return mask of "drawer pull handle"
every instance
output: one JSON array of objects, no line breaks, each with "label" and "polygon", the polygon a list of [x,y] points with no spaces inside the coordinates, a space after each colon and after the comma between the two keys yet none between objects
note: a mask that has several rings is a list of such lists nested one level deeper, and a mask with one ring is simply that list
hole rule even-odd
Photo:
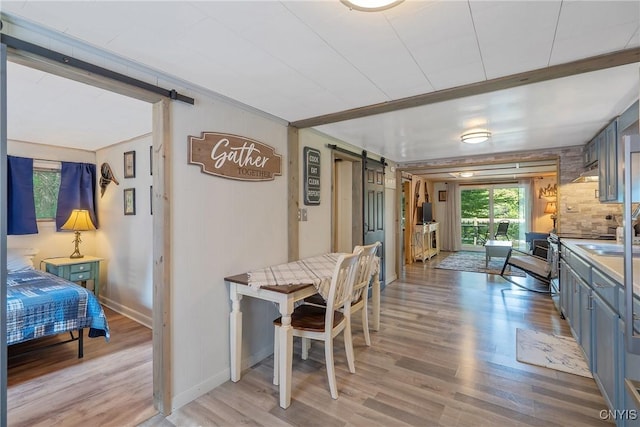
[{"label": "drawer pull handle", "polygon": [[78,275],[78,279],[83,279],[84,277],[84,275]]}]

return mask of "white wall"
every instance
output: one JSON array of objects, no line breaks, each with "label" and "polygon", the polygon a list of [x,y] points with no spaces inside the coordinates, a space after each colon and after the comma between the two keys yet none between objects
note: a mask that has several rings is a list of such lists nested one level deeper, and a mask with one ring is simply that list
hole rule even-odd
[{"label": "white wall", "polygon": [[[152,144],[151,135],[146,135],[99,150],[96,154],[96,161],[99,174],[101,165],[105,162],[109,164],[119,184],[110,183],[102,197],[98,194],[98,213],[100,220],[100,228],[96,233],[96,255],[105,259],[101,264],[101,300],[111,308],[130,317],[151,328],[152,300],[152,272],[153,268],[152,255],[152,218],[150,212],[150,187],[152,183],[149,148]],[[123,215],[124,191],[128,188],[135,188],[135,215]],[[135,178],[124,178],[124,168],[123,153],[135,150]]]},{"label": "white wall", "polygon": [[[308,221],[299,222],[299,254],[300,258],[313,256],[331,251],[331,221],[332,213],[331,209],[332,201],[332,156],[327,144],[335,144],[336,141],[322,134],[306,129],[299,131],[300,157],[299,174],[301,183],[299,192],[300,208],[307,209]],[[303,152],[304,147],[310,147],[319,150],[321,158],[320,173],[321,184],[320,193],[320,205],[306,206],[303,202],[303,183],[304,171]]]},{"label": "white wall", "polygon": [[[172,380],[174,389],[173,408],[181,406],[230,378],[229,325],[230,303],[228,285],[222,280],[225,276],[237,274],[287,261],[288,252],[287,233],[287,130],[284,124],[199,95],[194,106],[178,102],[171,103],[172,120],[172,240],[171,343],[174,368]],[[189,135],[199,136],[204,131],[224,132],[248,137],[272,146],[282,157],[283,175],[272,181],[251,183],[221,178],[201,173],[200,166],[187,164],[187,139]],[[273,326],[271,321],[278,316],[273,303],[244,298],[242,302],[243,320],[243,366],[248,366],[270,355],[273,350]]]},{"label": "white wall", "polygon": [[[11,236],[7,236],[7,247],[35,248],[40,251],[34,258],[34,264],[36,268],[40,268],[40,261],[45,258],[70,256],[74,249],[74,232],[56,231],[55,221],[38,221],[38,234]],[[8,155],[47,160],[92,163],[96,162],[95,153],[91,151],[72,149],[40,144],[18,141],[8,140],[7,147]],[[91,255],[96,253],[96,231],[82,232],[82,242],[80,246],[81,253]],[[98,215],[99,222],[102,219]]]}]

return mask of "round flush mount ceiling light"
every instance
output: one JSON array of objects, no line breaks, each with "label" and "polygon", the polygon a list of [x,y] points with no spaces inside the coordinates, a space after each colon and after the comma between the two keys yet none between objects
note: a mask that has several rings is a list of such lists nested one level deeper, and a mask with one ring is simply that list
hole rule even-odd
[{"label": "round flush mount ceiling light", "polygon": [[405,0],[339,0],[344,4],[351,10],[355,10],[367,12],[373,12],[386,10],[398,5]]},{"label": "round flush mount ceiling light", "polygon": [[491,133],[487,131],[476,131],[470,132],[462,135],[460,140],[464,143],[473,144],[481,143],[487,141],[491,137]]},{"label": "round flush mount ceiling light", "polygon": [[460,171],[459,176],[463,178],[468,178],[473,176],[475,174],[472,172],[461,172]]}]

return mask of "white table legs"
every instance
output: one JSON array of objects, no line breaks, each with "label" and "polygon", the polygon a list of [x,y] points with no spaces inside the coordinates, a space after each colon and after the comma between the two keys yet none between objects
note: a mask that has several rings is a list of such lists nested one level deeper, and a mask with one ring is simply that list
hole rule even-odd
[{"label": "white table legs", "polygon": [[239,381],[241,376],[241,355],[242,333],[242,313],[240,310],[240,302],[242,295],[237,292],[237,285],[233,283],[230,283],[230,296],[232,304],[232,310],[230,314],[230,348],[231,358],[230,362],[231,366],[231,380],[235,382]]},{"label": "white table legs", "polygon": [[278,347],[277,351],[279,352],[278,358],[279,368],[279,388],[280,406],[285,409],[290,406],[291,400],[292,359],[293,349],[293,336],[291,324],[291,315],[293,311],[293,300],[280,301],[279,307],[280,313],[282,317],[281,324],[279,328]]},{"label": "white table legs", "polygon": [[372,290],[372,319],[371,326],[374,331],[379,331],[380,327],[380,283],[379,278],[377,272],[373,279]]}]

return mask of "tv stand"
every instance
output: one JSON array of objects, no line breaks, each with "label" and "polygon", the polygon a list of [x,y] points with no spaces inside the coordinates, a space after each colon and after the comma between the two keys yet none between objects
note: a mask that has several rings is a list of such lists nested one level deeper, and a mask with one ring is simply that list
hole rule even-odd
[{"label": "tv stand", "polygon": [[439,254],[440,249],[439,236],[439,223],[435,222],[431,223],[421,224],[414,227],[412,247],[413,257],[412,255],[413,261],[421,260],[423,262]]}]

